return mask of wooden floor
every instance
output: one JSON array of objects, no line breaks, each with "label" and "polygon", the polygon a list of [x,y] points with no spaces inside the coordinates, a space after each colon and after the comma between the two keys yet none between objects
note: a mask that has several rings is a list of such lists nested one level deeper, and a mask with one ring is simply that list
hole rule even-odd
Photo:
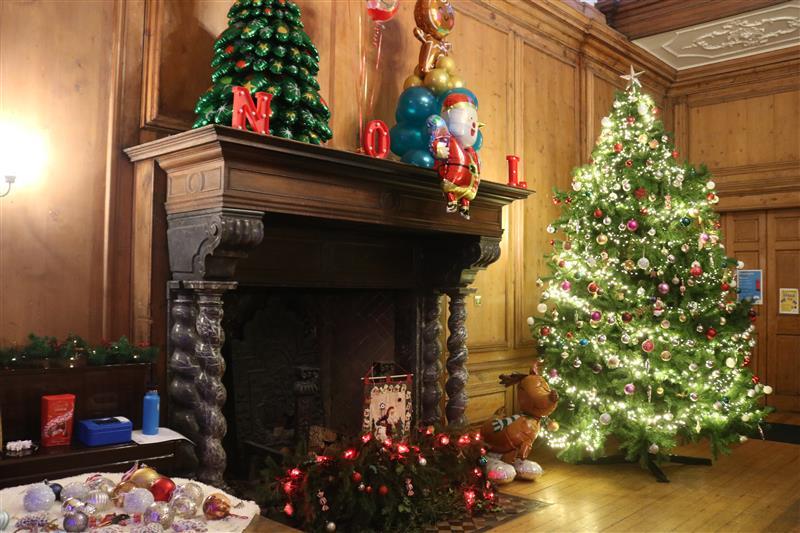
[{"label": "wooden floor", "polygon": [[[527,515],[493,530],[499,533],[538,531],[628,531],[639,532],[686,531],[752,532],[759,531],[779,532],[800,531],[800,446],[775,442],[752,440],[736,447],[731,455],[721,457],[713,466],[665,465],[663,469],[672,482],[667,484],[657,483],[648,472],[637,465],[568,465],[549,458],[541,460],[545,475],[534,483],[515,482],[504,490],[519,496],[551,502],[551,506]],[[708,456],[708,446],[695,445],[682,448],[677,453],[694,456]]]},{"label": "wooden floor", "polygon": [[[731,455],[721,457],[713,466],[664,465],[664,470],[671,480],[669,484],[657,483],[648,472],[637,465],[617,465],[597,466],[565,464],[552,457],[536,457],[545,469],[545,475],[536,482],[516,482],[504,487],[502,491],[519,496],[542,500],[552,505],[491,530],[498,533],[616,531],[649,532],[675,531],[728,532],[800,532],[800,446],[767,441],[752,440],[736,447]],[[247,531],[282,532],[296,531],[260,518]],[[708,456],[708,446],[695,445],[682,448],[677,453],[694,456]]]}]

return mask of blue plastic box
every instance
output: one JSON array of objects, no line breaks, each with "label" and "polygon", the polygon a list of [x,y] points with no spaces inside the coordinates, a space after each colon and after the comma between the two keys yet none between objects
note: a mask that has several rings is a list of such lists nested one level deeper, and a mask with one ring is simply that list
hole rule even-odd
[{"label": "blue plastic box", "polygon": [[76,434],[79,441],[85,445],[91,447],[126,443],[132,440],[132,425],[131,421],[123,417],[111,417],[107,418],[93,419],[79,421]]}]

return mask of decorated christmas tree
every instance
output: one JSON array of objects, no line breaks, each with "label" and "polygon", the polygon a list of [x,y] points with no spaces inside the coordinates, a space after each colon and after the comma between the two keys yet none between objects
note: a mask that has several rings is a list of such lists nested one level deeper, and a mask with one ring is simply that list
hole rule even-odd
[{"label": "decorated christmas tree", "polygon": [[201,127],[212,123],[231,125],[233,97],[232,86],[243,86],[253,94],[262,91],[274,94],[271,104],[270,134],[319,145],[333,137],[328,123],[330,111],[318,92],[319,85],[315,77],[319,69],[319,53],[304,30],[299,7],[290,0],[237,0],[228,12],[229,26],[218,38],[214,46],[212,85],[198,100],[195,111],[198,117],[193,127]]},{"label": "decorated christmas tree", "polygon": [[678,163],[679,155],[658,117],[659,111],[651,97],[643,92],[632,68],[627,91],[617,93],[611,114],[602,120],[602,130],[589,164],[574,171],[572,191],[555,193],[553,202],[562,206],[562,214],[546,230],[554,235],[552,254],[547,258],[553,275],[537,282],[543,287],[538,317],[529,320],[552,385],[562,398],[543,436],[565,461],[603,455],[607,439],[613,435],[628,459],[648,462],[655,456],[663,456],[683,440],[709,439],[714,455],[757,431],[766,411],[757,404],[760,397],[773,391],[749,370],[755,330],[750,303],[737,301],[735,260],[725,257],[718,216],[712,208],[718,200],[708,170]]}]

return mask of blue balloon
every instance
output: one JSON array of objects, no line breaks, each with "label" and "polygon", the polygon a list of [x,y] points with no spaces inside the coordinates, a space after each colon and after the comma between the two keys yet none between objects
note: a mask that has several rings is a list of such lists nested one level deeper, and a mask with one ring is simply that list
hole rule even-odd
[{"label": "blue balloon", "polygon": [[476,152],[480,150],[482,146],[483,142],[483,136],[482,131],[478,131],[478,133],[475,142],[472,147]]},{"label": "blue balloon", "polygon": [[413,125],[424,123],[428,116],[437,112],[437,99],[431,91],[423,87],[410,87],[401,93],[396,108],[396,119],[397,123],[401,123],[406,122]]},{"label": "blue balloon", "polygon": [[428,150],[411,150],[402,156],[401,160],[406,163],[425,168],[432,168],[434,165],[434,159]]},{"label": "blue balloon", "polygon": [[419,126],[413,126],[406,123],[399,123],[393,127],[390,131],[391,149],[394,154],[401,156],[410,150],[425,149],[427,142],[427,131]]}]

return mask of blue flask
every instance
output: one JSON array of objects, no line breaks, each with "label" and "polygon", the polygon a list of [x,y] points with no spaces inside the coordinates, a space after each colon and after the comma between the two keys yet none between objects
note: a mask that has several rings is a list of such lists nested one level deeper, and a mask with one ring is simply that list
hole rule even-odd
[{"label": "blue flask", "polygon": [[157,390],[152,389],[145,394],[143,401],[143,414],[142,433],[146,435],[154,435],[158,434],[159,424],[160,398]]}]

